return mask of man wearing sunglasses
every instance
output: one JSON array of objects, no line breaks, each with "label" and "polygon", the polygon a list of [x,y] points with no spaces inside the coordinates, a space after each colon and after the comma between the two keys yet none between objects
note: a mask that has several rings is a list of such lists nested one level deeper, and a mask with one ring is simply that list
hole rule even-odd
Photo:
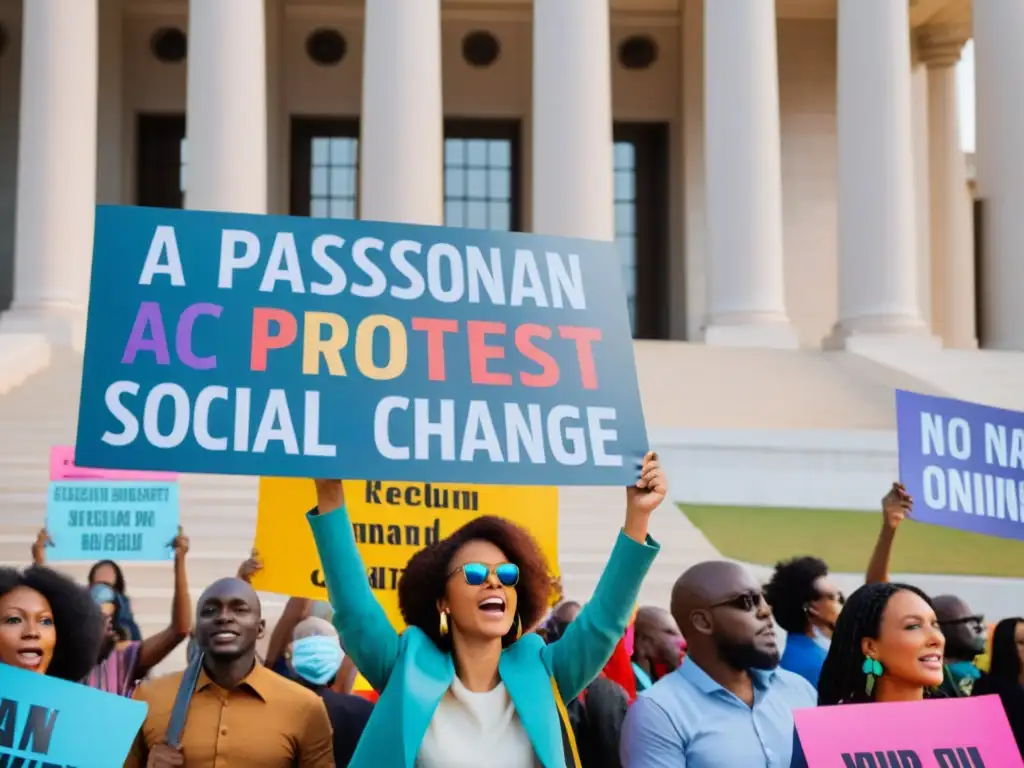
[{"label": "man wearing sunglasses", "polygon": [[619,752],[624,768],[666,768],[684,765],[688,768],[730,768],[741,766],[789,766],[792,754],[795,709],[817,706],[817,693],[800,675],[778,668],[780,653],[771,611],[756,579],[743,566],[727,561],[707,561],[687,570],[672,589],[671,612],[688,644],[688,655],[679,668],[639,695],[627,714]]},{"label": "man wearing sunglasses", "polygon": [[986,650],[987,630],[983,616],[973,612],[963,600],[953,595],[942,595],[934,598],[933,603],[945,641],[945,672],[941,692],[950,697],[970,696],[975,682],[982,676],[975,662],[977,657]]}]

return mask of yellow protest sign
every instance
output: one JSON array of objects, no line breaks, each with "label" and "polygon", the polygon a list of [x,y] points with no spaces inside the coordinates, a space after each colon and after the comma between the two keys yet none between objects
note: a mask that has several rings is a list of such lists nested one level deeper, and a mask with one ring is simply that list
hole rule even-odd
[{"label": "yellow protest sign", "polygon": [[[550,487],[486,486],[425,483],[395,483],[376,481],[345,481],[346,502],[355,538],[366,567],[368,582],[396,629],[405,628],[398,608],[397,587],[400,575],[411,556],[420,549],[447,536],[469,520],[486,514],[507,518],[529,530],[541,546],[554,576],[558,576],[558,490]],[[326,588],[311,530],[302,513],[316,506],[313,482],[307,479],[260,478],[255,548],[259,551],[264,567],[253,579],[255,589],[292,596],[327,600]]]}]

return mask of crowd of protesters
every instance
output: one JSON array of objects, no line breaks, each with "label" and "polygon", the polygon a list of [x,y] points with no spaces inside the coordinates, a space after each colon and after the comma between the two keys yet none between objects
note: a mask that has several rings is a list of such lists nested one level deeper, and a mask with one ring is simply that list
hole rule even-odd
[{"label": "crowd of protesters", "polygon": [[[23,570],[0,569],[0,662],[147,702],[149,711],[125,766],[311,767],[422,768],[574,766],[585,768],[726,768],[804,765],[794,730],[794,710],[810,707],[997,694],[1024,755],[1024,618],[1003,618],[990,634],[984,619],[955,595],[929,596],[915,586],[889,581],[889,564],[900,526],[914,502],[897,483],[883,499],[881,532],[868,562],[865,584],[846,599],[830,577],[827,563],[810,555],[779,563],[765,586],[740,564],[724,561],[699,562],[678,577],[668,606],[635,607],[640,586],[660,547],[648,534],[648,521],[668,491],[656,455],[647,454],[635,487],[627,488],[624,523],[592,598],[585,604],[563,599],[552,608],[552,576],[537,544],[527,532],[502,518],[480,517],[412,557],[398,586],[399,604],[407,629],[397,633],[373,595],[352,532],[341,481],[316,480],[317,507],[294,524],[312,526],[332,602],[291,598],[267,639],[267,654],[258,656],[257,644],[267,631],[259,598],[249,582],[262,565],[255,550],[235,575],[207,586],[192,613],[185,571],[189,542],[181,530],[174,541],[174,595],[168,627],[144,638],[132,612],[124,575],[114,561],[96,562],[82,586],[44,565],[48,534],[43,530],[32,549],[34,564]],[[180,744],[167,745],[167,725],[185,672],[148,680],[154,667],[185,641],[200,670]],[[352,688],[360,673],[376,693],[355,695]],[[775,624],[787,632],[783,652]]]}]

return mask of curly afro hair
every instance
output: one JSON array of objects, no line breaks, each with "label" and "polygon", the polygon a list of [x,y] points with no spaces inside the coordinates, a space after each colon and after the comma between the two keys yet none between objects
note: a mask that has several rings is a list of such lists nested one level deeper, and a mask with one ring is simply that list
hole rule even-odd
[{"label": "curly afro hair", "polygon": [[814,581],[828,574],[827,564],[821,559],[809,556],[796,558],[778,563],[770,581],[765,588],[765,596],[772,609],[777,622],[788,633],[804,634],[809,628],[807,615],[805,611],[807,604],[819,598],[821,594],[815,589]]},{"label": "curly afro hair", "polygon": [[85,678],[97,663],[104,638],[105,622],[100,609],[88,591],[63,574],[43,566],[32,566],[22,571],[10,568],[0,568],[0,598],[19,586],[32,589],[45,597],[51,607],[57,637],[53,657],[47,672],[49,676],[77,682]]},{"label": "curly afro hair", "polygon": [[[518,601],[518,613],[523,632],[528,632],[539,623],[548,610],[553,580],[547,561],[535,539],[523,528],[499,517],[485,516],[470,521],[446,538],[416,553],[409,561],[399,581],[398,588],[399,607],[406,624],[420,628],[441,648],[447,650],[451,640],[440,635],[437,602],[444,594],[450,564],[456,552],[466,543],[476,540],[488,541],[501,549],[509,561],[519,567],[520,575],[516,590]],[[514,641],[514,628],[505,644]]]}]

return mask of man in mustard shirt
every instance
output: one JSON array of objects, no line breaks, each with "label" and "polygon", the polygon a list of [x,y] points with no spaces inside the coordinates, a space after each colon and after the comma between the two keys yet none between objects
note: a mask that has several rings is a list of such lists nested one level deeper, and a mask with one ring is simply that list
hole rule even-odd
[{"label": "man in mustard shirt", "polygon": [[183,673],[179,672],[141,686],[133,698],[149,703],[148,713],[125,768],[292,768],[334,768],[332,732],[325,706],[318,695],[262,666],[256,659],[256,643],[264,631],[260,600],[251,586],[238,578],[215,581],[203,594],[198,602],[195,637],[198,648],[204,652],[204,664],[189,708],[180,748],[172,748],[165,743],[166,730]]}]

